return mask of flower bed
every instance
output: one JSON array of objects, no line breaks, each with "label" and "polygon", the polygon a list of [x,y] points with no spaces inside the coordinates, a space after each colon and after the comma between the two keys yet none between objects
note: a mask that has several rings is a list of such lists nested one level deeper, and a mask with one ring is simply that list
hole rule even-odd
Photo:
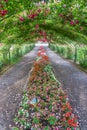
[{"label": "flower bed", "polygon": [[64,92],[62,88],[60,83],[57,80],[53,72],[53,70],[51,64],[50,64],[48,56],[47,56],[43,47],[40,47],[38,52],[36,60],[34,64],[33,70],[29,79],[28,87],[27,88],[22,98],[22,102],[21,102],[17,113],[15,116],[14,123],[15,121],[15,127],[12,128],[12,130],[79,130],[79,128],[77,118],[73,113],[72,108],[68,100],[67,94]]}]

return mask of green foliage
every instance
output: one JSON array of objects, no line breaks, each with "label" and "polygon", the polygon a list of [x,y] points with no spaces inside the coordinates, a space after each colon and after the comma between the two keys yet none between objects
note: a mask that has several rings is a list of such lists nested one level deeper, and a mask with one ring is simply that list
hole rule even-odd
[{"label": "green foliage", "polygon": [[7,66],[15,63],[25,54],[32,50],[34,46],[32,43],[32,45],[28,45],[27,43],[21,46],[19,45],[13,45],[9,44],[7,45],[3,45],[0,50],[0,70],[1,72],[2,68],[4,68],[4,66]]},{"label": "green foliage", "polygon": [[50,125],[54,125],[57,121],[56,117],[55,116],[50,116],[48,119],[48,123],[49,121]]},{"label": "green foliage", "polygon": [[43,129],[45,130],[49,130],[49,126],[47,126]]},{"label": "green foliage", "polygon": [[67,47],[67,54],[66,58],[69,59],[73,59],[74,57],[73,48]]},{"label": "green foliage", "polygon": [[[56,45],[50,44],[50,48],[55,51],[59,54],[65,58],[73,60],[75,62],[80,64],[83,68],[87,69],[87,47],[85,46],[79,47],[81,46],[71,45],[73,46],[67,45]],[[75,51],[76,48],[76,53]]]},{"label": "green foliage", "polygon": [[34,124],[38,124],[39,123],[39,119],[37,117],[33,117],[33,122]]},{"label": "green foliage", "polygon": [[57,81],[54,74],[52,70],[52,67],[49,63],[44,69],[45,71],[49,73],[52,80]]},{"label": "green foliage", "polygon": [[3,66],[3,62],[1,60],[0,62],[0,70],[1,70]]},{"label": "green foliage", "polygon": [[87,59],[84,59],[80,61],[80,65],[84,68],[87,69]]},{"label": "green foliage", "polygon": [[84,48],[80,48],[78,51],[78,56],[80,57],[78,57],[80,65],[84,68],[87,69],[87,47],[82,47]]},{"label": "green foliage", "polygon": [[[26,41],[30,41],[35,42],[36,40],[39,36],[35,28],[36,24],[39,24],[40,26],[40,30],[42,29],[47,31],[47,36],[49,40],[57,42],[58,40],[61,44],[65,41],[64,39],[79,41],[86,44],[87,42],[86,30],[87,24],[87,15],[86,17],[87,12],[86,5],[87,3],[82,0],[79,2],[80,1],[70,0],[63,0],[57,3],[57,1],[55,4],[54,0],[46,0],[46,4],[41,4],[41,1],[37,0],[33,0],[31,3],[29,0],[14,0],[9,0],[6,2],[3,1],[5,0],[2,0],[1,4],[3,5],[3,9],[9,10],[5,17],[0,17],[2,21],[1,20],[0,27],[0,42],[8,44],[20,44]],[[34,13],[39,9],[43,10],[39,13],[39,15],[33,19],[29,19],[28,16],[32,11]],[[73,25],[69,25],[72,19],[75,23],[76,19],[78,21],[77,24]],[[46,16],[46,9],[49,9],[50,11]],[[24,18],[24,21],[20,21],[19,18],[22,17]],[[47,24],[43,26],[44,20],[46,23]],[[62,16],[59,15],[62,14]],[[34,33],[33,35],[31,34]],[[52,37],[51,35],[52,33]]]},{"label": "green foliage", "polygon": [[15,127],[13,128],[11,129],[13,130],[19,130],[19,128]]}]

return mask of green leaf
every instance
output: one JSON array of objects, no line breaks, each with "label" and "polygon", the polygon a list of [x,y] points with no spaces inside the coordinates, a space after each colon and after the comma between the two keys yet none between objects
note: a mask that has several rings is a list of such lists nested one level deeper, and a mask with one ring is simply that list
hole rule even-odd
[{"label": "green leaf", "polygon": [[13,128],[11,129],[13,130],[19,130],[19,128],[15,127]]},{"label": "green leaf", "polygon": [[43,129],[45,130],[49,130],[49,126],[47,126]]}]

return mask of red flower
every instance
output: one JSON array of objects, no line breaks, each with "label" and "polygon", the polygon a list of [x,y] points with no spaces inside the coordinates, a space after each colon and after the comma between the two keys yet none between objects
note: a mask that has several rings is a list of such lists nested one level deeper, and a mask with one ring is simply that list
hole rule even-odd
[{"label": "red flower", "polygon": [[70,110],[71,112],[72,108],[69,102],[65,102],[67,103],[63,105],[62,108],[63,111],[68,110]]},{"label": "red flower", "polygon": [[40,56],[41,56],[41,51],[38,51],[37,55]]},{"label": "red flower", "polygon": [[8,2],[8,0],[3,0],[6,2]]},{"label": "red flower", "polygon": [[71,130],[71,128],[67,128],[66,130]]},{"label": "red flower", "polygon": [[74,20],[71,20],[70,23],[70,25],[73,25],[71,26],[75,25],[75,24]]},{"label": "red flower", "polygon": [[69,118],[70,117],[72,113],[70,112],[68,112],[64,114],[64,117]]},{"label": "red flower", "polygon": [[49,61],[49,60],[48,56],[44,55],[43,54],[42,58],[47,61]]},{"label": "red flower", "polygon": [[43,35],[43,31],[39,31],[40,35]]},{"label": "red flower", "polygon": [[72,117],[74,118],[68,120],[68,125],[73,127],[77,127],[78,126],[78,122],[76,122],[76,117]]},{"label": "red flower", "polygon": [[27,17],[33,19],[39,14],[36,13],[34,14],[27,15],[29,16]]},{"label": "red flower", "polygon": [[5,16],[6,15],[8,11],[6,10],[1,10],[0,12],[1,16]]},{"label": "red flower", "polygon": [[40,13],[41,11],[41,9],[36,10]]}]

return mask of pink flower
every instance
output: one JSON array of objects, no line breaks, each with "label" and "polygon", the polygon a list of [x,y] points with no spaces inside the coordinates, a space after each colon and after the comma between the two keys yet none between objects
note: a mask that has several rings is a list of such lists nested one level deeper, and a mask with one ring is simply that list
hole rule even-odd
[{"label": "pink flower", "polygon": [[48,101],[50,101],[50,98],[48,98]]},{"label": "pink flower", "polygon": [[44,111],[43,115],[45,116],[46,115],[46,111]]},{"label": "pink flower", "polygon": [[38,107],[41,107],[41,104],[38,104]]},{"label": "pink flower", "polygon": [[66,130],[71,130],[71,128],[67,128]]},{"label": "pink flower", "polygon": [[76,130],[76,128],[73,129]]},{"label": "pink flower", "polygon": [[50,89],[46,88],[46,92],[48,92],[48,90]]},{"label": "pink flower", "polygon": [[34,14],[27,15],[29,16],[27,17],[33,19],[39,14],[36,13]]},{"label": "pink flower", "polygon": [[40,13],[41,11],[41,9],[36,10]]},{"label": "pink flower", "polygon": [[70,25],[73,25],[71,26],[75,25],[75,24],[74,20],[71,20],[70,23]]},{"label": "pink flower", "polygon": [[39,125],[35,124],[35,128],[39,127],[37,126]]},{"label": "pink flower", "polygon": [[20,21],[24,21],[24,18],[22,17],[19,18]]},{"label": "pink flower", "polygon": [[49,97],[47,94],[46,98],[48,99]]},{"label": "pink flower", "polygon": [[78,19],[74,22],[77,24],[79,23]]},{"label": "pink flower", "polygon": [[5,16],[6,15],[8,11],[6,10],[1,10],[0,12],[1,16]]},{"label": "pink flower", "polygon": [[36,29],[40,28],[39,27],[38,23],[36,26]]},{"label": "pink flower", "polygon": [[59,130],[59,128],[55,128],[55,130]]},{"label": "pink flower", "polygon": [[53,113],[51,114],[49,115],[51,116],[55,116],[55,114]]}]

